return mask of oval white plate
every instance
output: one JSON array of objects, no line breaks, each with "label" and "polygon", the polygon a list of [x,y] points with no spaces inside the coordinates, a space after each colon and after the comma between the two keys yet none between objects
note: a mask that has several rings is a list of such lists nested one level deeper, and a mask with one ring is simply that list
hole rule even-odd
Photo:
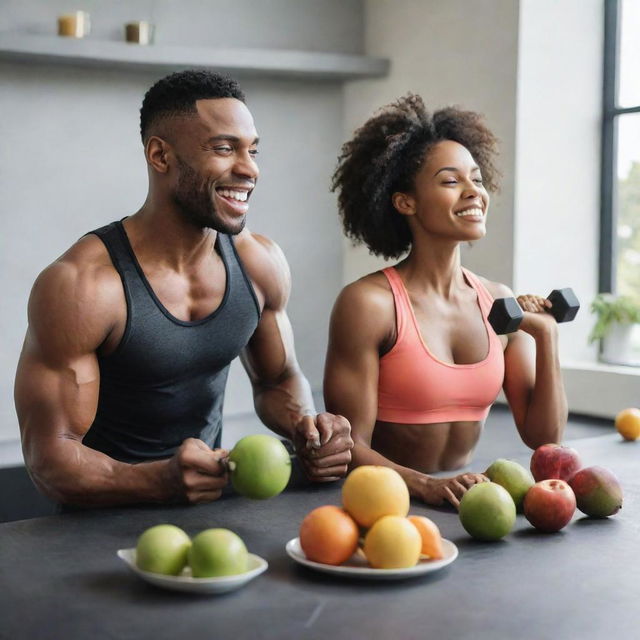
[{"label": "oval white plate", "polygon": [[351,577],[382,580],[389,579],[402,579],[421,575],[441,569],[454,561],[458,555],[458,550],[455,544],[446,539],[442,539],[444,558],[437,560],[422,560],[415,566],[403,569],[376,569],[369,566],[364,558],[358,554],[354,554],[346,563],[337,566],[318,563],[307,559],[300,545],[299,538],[297,537],[290,540],[286,545],[286,552],[293,560],[300,564],[319,571]]},{"label": "oval white plate", "polygon": [[159,587],[186,592],[216,594],[223,593],[237,589],[243,586],[266,570],[268,566],[267,561],[254,554],[248,554],[248,571],[244,573],[230,576],[211,578],[193,578],[189,567],[185,568],[180,576],[170,576],[143,571],[136,566],[136,548],[118,550],[117,555],[128,565],[130,569],[146,581]]}]

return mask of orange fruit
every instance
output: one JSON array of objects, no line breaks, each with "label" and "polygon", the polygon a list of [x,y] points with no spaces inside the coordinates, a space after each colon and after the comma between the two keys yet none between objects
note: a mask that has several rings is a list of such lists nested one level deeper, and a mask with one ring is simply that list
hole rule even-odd
[{"label": "orange fruit", "polygon": [[302,549],[309,560],[330,565],[338,565],[343,563],[357,550],[359,539],[359,530],[357,524],[345,510],[333,505],[326,505],[314,509],[306,515],[301,524],[299,536]]},{"label": "orange fruit", "polygon": [[366,534],[363,549],[368,562],[372,567],[383,569],[406,568],[415,566],[419,560],[422,543],[420,534],[415,526],[405,517],[389,515],[378,519]]},{"label": "orange fruit", "polygon": [[640,436],[640,409],[636,408],[628,408],[618,413],[615,419],[615,424],[616,428],[623,438],[630,441],[637,440]]},{"label": "orange fruit", "polygon": [[427,556],[431,559],[442,559],[444,556],[442,545],[442,538],[438,526],[432,520],[423,516],[411,515],[407,518],[416,528],[421,536],[422,542],[421,554]]},{"label": "orange fruit", "polygon": [[410,499],[407,486],[401,475],[389,467],[373,465],[363,465],[352,471],[345,480],[342,491],[342,499],[344,508],[360,526],[367,528],[372,526],[379,518],[388,515],[406,516],[409,510]]}]

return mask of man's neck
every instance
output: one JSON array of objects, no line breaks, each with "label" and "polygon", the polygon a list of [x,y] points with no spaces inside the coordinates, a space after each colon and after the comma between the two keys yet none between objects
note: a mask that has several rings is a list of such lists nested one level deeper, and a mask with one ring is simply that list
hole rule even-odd
[{"label": "man's neck", "polygon": [[211,256],[218,232],[207,228],[199,228],[183,219],[179,213],[169,208],[162,210],[145,202],[142,208],[124,221],[124,226],[132,246],[136,254],[143,253],[148,260],[164,264],[177,271],[182,271]]}]

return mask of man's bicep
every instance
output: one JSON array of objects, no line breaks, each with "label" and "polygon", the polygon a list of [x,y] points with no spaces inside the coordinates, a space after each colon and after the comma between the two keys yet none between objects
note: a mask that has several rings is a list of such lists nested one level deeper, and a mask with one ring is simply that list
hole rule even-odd
[{"label": "man's bicep", "polygon": [[275,384],[288,375],[297,368],[292,325],[284,308],[277,311],[265,308],[257,328],[241,355],[241,360],[252,382],[256,384]]},{"label": "man's bicep", "polygon": [[95,418],[99,391],[99,369],[95,353],[75,354],[54,364],[49,358],[45,358],[31,337],[27,336],[16,374],[15,393],[16,407],[26,454],[38,456],[38,447],[49,441],[63,439],[74,439],[81,440]]},{"label": "man's bicep", "polygon": [[26,453],[39,454],[41,443],[69,439],[81,439],[90,426],[95,416],[99,390],[99,370],[96,351],[109,329],[108,301],[101,298],[98,286],[80,275],[74,265],[56,264],[44,271],[34,285],[29,304],[29,325],[16,376],[15,395],[17,411]]}]

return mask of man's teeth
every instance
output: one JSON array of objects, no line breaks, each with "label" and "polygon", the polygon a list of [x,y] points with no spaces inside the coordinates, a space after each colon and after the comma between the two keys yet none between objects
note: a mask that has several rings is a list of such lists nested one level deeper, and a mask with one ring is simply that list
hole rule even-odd
[{"label": "man's teeth", "polygon": [[237,200],[241,202],[246,202],[248,195],[248,193],[244,191],[237,191],[225,189],[219,189],[218,192],[221,195],[225,197]]},{"label": "man's teeth", "polygon": [[462,217],[469,216],[482,217],[483,213],[481,209],[479,208],[472,208],[459,212],[457,212],[456,215]]}]

